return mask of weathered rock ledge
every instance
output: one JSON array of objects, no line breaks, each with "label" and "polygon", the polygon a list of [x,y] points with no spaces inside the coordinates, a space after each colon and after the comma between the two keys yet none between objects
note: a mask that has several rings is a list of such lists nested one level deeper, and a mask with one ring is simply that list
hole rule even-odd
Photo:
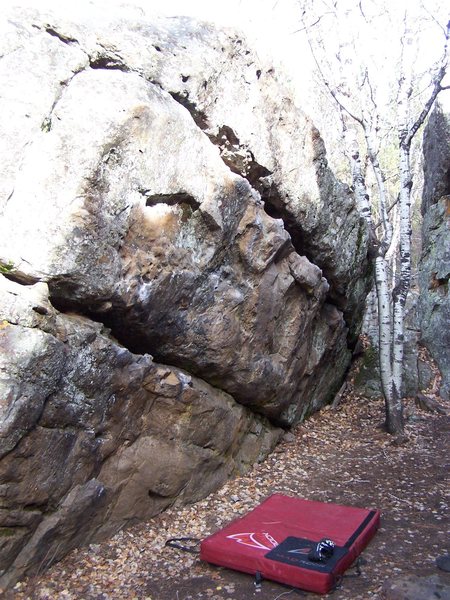
[{"label": "weathered rock ledge", "polygon": [[367,286],[367,233],[348,188],[338,182],[328,168],[323,144],[315,127],[289,99],[289,91],[271,67],[260,63],[239,34],[187,19],[156,19],[149,23],[121,15],[99,15],[93,7],[77,19],[32,10],[12,9],[2,24],[0,43],[0,266],[0,573],[0,588],[47,566],[77,545],[100,539],[136,519],[148,518],[173,503],[195,501],[269,453],[282,431],[329,401],[340,386],[350,360],[352,344],[359,327]]}]

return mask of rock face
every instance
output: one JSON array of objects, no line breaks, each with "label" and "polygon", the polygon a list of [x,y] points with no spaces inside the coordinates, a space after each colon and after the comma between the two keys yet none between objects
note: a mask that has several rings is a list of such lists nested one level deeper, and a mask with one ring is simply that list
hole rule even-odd
[{"label": "rock face", "polygon": [[442,375],[441,396],[450,399],[450,303],[449,288],[450,266],[450,96],[447,91],[440,95],[439,100],[429,120],[424,137],[424,189],[422,206],[423,222],[422,234],[423,240],[423,253],[419,269],[419,282],[421,290],[419,309],[421,324],[421,341],[429,350],[436,361]]},{"label": "rock face", "polygon": [[2,404],[0,471],[2,509],[0,513],[0,569],[11,571],[2,577],[4,586],[22,573],[42,567],[50,558],[56,560],[77,544],[106,536],[133,520],[152,516],[178,499],[182,501],[194,501],[209,493],[234,473],[242,472],[270,450],[280,434],[268,421],[236,403],[229,395],[179,369],[156,364],[149,355],[136,356],[112,340],[102,325],[78,315],[63,315],[49,304],[44,282],[26,288],[3,278],[0,293],[3,319],[0,334],[2,352],[0,385]]},{"label": "rock face", "polygon": [[0,342],[0,495],[0,588],[49,564],[77,545],[102,538],[136,519],[150,517],[174,502],[193,501],[211,492],[233,474],[244,471],[273,448],[282,430],[328,402],[337,390],[350,361],[350,348],[359,329],[367,283],[367,233],[350,192],[328,170],[323,142],[314,126],[290,101],[289,92],[272,68],[260,63],[238,34],[184,18],[145,20],[98,14],[93,7],[77,18],[14,8],[7,16],[0,39],[0,213]]}]

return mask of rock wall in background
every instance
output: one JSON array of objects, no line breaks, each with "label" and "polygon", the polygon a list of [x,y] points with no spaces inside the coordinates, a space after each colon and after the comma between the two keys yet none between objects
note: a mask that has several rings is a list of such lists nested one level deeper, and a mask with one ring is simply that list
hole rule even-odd
[{"label": "rock wall in background", "polygon": [[450,96],[448,92],[444,92],[439,95],[438,101],[430,117],[424,136],[424,187],[422,204],[423,224],[422,229],[423,249],[419,271],[420,299],[419,306],[421,337],[421,342],[429,349],[439,368],[442,376],[441,396],[450,399],[450,303],[449,288],[450,266]]},{"label": "rock wall in background", "polygon": [[118,13],[100,14],[92,7],[76,18],[18,8],[7,13],[0,38],[0,261],[1,265],[0,308],[0,588],[43,568],[79,544],[101,539],[128,523],[154,515],[173,503],[198,500],[266,455],[275,445],[281,432],[328,402],[340,387],[360,325],[368,282],[367,233],[350,192],[330,172],[320,134],[290,99],[289,90],[272,67],[260,63],[239,34],[183,18],[144,21]]}]

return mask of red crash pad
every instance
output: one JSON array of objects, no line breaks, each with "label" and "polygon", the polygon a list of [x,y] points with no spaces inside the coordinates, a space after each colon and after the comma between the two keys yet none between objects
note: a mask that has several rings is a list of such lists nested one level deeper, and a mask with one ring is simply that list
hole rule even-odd
[{"label": "red crash pad", "polygon": [[[260,572],[263,578],[268,579],[306,590],[324,594],[334,587],[340,577],[352,564],[374,535],[379,525],[380,515],[379,511],[299,499],[275,493],[245,516],[235,520],[223,529],[203,540],[200,549],[200,558],[210,563],[252,574]],[[331,539],[335,545],[333,555],[322,562],[313,562],[308,557],[309,551],[323,538]]]}]

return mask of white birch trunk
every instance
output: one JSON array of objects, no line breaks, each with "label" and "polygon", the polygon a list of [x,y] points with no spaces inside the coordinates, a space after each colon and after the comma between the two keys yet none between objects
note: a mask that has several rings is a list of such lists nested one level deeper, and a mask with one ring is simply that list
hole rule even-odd
[{"label": "white birch trunk", "polygon": [[399,281],[394,290],[393,297],[393,315],[394,319],[393,336],[393,381],[397,395],[402,398],[403,378],[404,332],[404,319],[406,299],[410,288],[411,274],[411,195],[412,182],[410,171],[409,148],[400,143],[400,150],[400,263]]},{"label": "white birch trunk", "polygon": [[404,21],[405,31],[402,41],[402,59],[398,95],[398,128],[399,150],[399,241],[400,269],[397,282],[392,293],[392,314],[393,318],[392,329],[392,395],[389,408],[387,412],[387,429],[393,433],[402,433],[404,429],[403,414],[403,368],[404,346],[404,320],[406,299],[410,288],[411,270],[411,193],[412,183],[409,156],[411,141],[407,139],[410,128],[410,99],[412,92],[413,45],[410,32],[407,24],[407,14],[405,13]]},{"label": "white birch trunk", "polygon": [[380,372],[382,388],[387,410],[393,398],[392,378],[392,355],[391,357],[392,346],[391,342],[392,336],[391,299],[386,260],[383,256],[378,256],[375,260],[375,279],[378,308],[379,346],[379,354]]},{"label": "white birch trunk", "polygon": [[376,180],[378,192],[378,200],[380,217],[383,233],[381,237],[381,244],[380,253],[384,256],[390,247],[392,239],[392,225],[388,215],[387,196],[384,176],[378,160],[377,152],[371,135],[366,131],[366,144],[370,161]]},{"label": "white birch trunk", "polygon": [[361,158],[356,133],[353,127],[349,127],[346,132],[347,143],[350,150],[350,158],[352,174],[352,180],[355,193],[355,197],[360,215],[365,219],[369,227],[369,230],[372,229],[372,215],[369,195],[368,195],[361,163]]}]

